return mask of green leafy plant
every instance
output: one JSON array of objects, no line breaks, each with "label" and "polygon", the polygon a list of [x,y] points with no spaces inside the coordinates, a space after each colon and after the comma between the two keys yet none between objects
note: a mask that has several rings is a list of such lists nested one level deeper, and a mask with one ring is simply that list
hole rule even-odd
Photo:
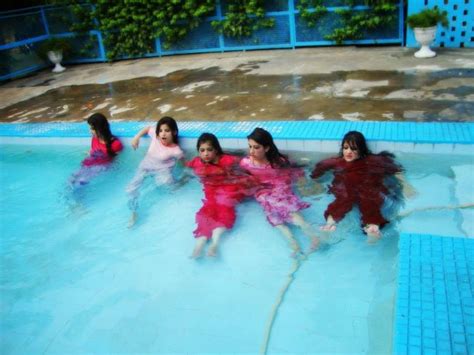
[{"label": "green leafy plant", "polygon": [[323,18],[327,13],[328,11],[326,6],[324,6],[324,0],[300,0],[297,4],[296,8],[299,12],[302,19],[306,24],[309,28],[315,27],[319,20]]},{"label": "green leafy plant", "polygon": [[62,52],[64,60],[66,60],[73,54],[73,49],[69,40],[65,38],[59,37],[52,37],[43,41],[37,46],[35,51],[39,57],[45,60],[48,58],[47,53],[50,51],[58,51]]},{"label": "green leafy plant", "polygon": [[249,37],[257,30],[263,28],[270,28],[274,26],[274,19],[266,18],[263,0],[228,0],[227,3],[228,7],[225,15],[225,19],[220,21],[213,21],[212,25],[214,29],[228,37],[238,38]]},{"label": "green leafy plant", "polygon": [[119,1],[101,0],[51,0],[56,4],[62,4],[72,11],[76,20],[71,29],[82,33],[86,33],[91,30],[98,30],[102,32],[108,59],[112,60],[125,57],[141,56],[155,51],[155,40],[159,37],[164,47],[168,48],[173,44],[184,38],[190,31],[198,26],[204,18],[215,12],[215,0],[143,0],[137,1],[123,0]]},{"label": "green leafy plant", "polygon": [[349,0],[347,3],[349,7],[348,9],[339,9],[334,12],[340,15],[341,25],[334,29],[333,32],[325,36],[326,39],[334,41],[338,44],[342,44],[346,40],[356,40],[362,38],[366,33],[391,24],[397,19],[397,6],[398,0],[368,0],[364,3],[370,7],[366,10],[360,11],[355,11],[353,8],[355,4],[354,0]]},{"label": "green leafy plant", "polygon": [[407,21],[408,26],[412,28],[421,28],[434,27],[439,23],[444,27],[448,27],[449,23],[447,13],[446,11],[441,11],[437,8],[427,8],[418,13],[408,16]]}]

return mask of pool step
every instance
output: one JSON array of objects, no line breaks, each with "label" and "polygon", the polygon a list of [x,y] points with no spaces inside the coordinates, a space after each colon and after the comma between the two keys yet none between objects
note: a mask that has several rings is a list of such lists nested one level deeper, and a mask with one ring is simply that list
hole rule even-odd
[{"label": "pool step", "polygon": [[402,234],[399,243],[400,252],[394,342],[393,352],[398,355],[409,354],[467,354],[474,352],[474,239],[460,238],[450,238],[446,236],[415,234]]},{"label": "pool step", "polygon": [[[474,163],[469,165],[455,166],[452,169],[454,173],[456,182],[455,187],[455,195],[460,205],[472,205],[474,202]],[[470,236],[474,238],[474,211],[473,207],[468,209],[460,209],[459,212],[462,216],[462,223],[461,228],[467,236]]]}]

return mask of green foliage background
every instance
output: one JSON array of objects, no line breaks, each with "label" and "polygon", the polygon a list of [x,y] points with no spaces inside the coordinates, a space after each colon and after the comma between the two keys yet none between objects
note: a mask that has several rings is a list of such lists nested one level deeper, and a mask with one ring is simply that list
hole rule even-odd
[{"label": "green foliage background", "polygon": [[[73,19],[69,18],[71,30],[80,33],[86,33],[91,30],[98,30],[102,33],[108,59],[112,60],[122,58],[141,56],[155,52],[155,40],[159,37],[165,49],[183,39],[191,30],[199,26],[205,18],[216,14],[216,0],[50,0],[52,4],[65,6],[73,11]],[[324,38],[341,44],[346,40],[360,39],[368,31],[383,27],[395,21],[398,0],[364,0],[369,7],[366,11],[354,11],[355,0],[346,0],[341,3],[349,8],[335,11],[340,15],[341,24]],[[257,29],[270,28],[274,26],[274,20],[265,16],[264,0],[225,0],[226,7],[225,18],[219,21],[212,21],[212,28],[228,37],[239,38],[249,38]],[[313,27],[323,24],[328,13],[324,0],[299,0],[295,5],[307,27]]]}]

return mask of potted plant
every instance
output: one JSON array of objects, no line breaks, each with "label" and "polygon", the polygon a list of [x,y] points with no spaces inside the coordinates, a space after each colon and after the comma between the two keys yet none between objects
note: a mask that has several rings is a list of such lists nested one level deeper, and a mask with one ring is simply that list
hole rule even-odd
[{"label": "potted plant", "polygon": [[444,27],[448,27],[449,23],[446,11],[441,11],[437,8],[427,8],[418,13],[408,16],[407,21],[408,26],[413,29],[416,41],[421,44],[421,48],[413,55],[418,58],[428,58],[436,56],[436,53],[429,48],[429,47],[435,38],[438,24],[440,24]]},{"label": "potted plant", "polygon": [[72,47],[69,41],[65,38],[53,37],[41,42],[37,48],[37,53],[43,60],[49,59],[55,66],[52,71],[56,73],[57,72],[61,72],[66,69],[60,64],[63,59],[71,55],[72,51]]}]

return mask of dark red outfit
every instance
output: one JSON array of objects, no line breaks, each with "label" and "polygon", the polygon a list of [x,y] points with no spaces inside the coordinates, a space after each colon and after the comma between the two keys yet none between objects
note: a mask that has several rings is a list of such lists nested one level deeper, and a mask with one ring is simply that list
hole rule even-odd
[{"label": "dark red outfit", "polygon": [[350,162],[346,162],[342,157],[332,158],[318,162],[310,176],[315,179],[321,176],[329,170],[333,170],[334,174],[334,178],[330,187],[329,191],[334,194],[335,199],[328,207],[324,214],[326,220],[330,214],[336,222],[341,220],[355,205],[359,206],[363,225],[374,224],[381,227],[388,222],[381,213],[381,211],[385,198],[389,192],[384,183],[385,178],[389,176],[402,171],[401,167],[387,154],[371,154],[366,157]]},{"label": "dark red outfit", "polygon": [[200,177],[203,186],[204,194],[203,205],[196,215],[197,228],[194,232],[195,237],[204,237],[211,238],[213,230],[219,227],[223,227],[229,229],[233,227],[236,217],[235,206],[242,201],[245,197],[249,195],[248,188],[250,182],[249,177],[238,173],[235,168],[238,168],[239,158],[225,154],[219,157],[218,163],[205,163],[198,156],[186,163],[186,166],[192,168],[195,174]]}]

